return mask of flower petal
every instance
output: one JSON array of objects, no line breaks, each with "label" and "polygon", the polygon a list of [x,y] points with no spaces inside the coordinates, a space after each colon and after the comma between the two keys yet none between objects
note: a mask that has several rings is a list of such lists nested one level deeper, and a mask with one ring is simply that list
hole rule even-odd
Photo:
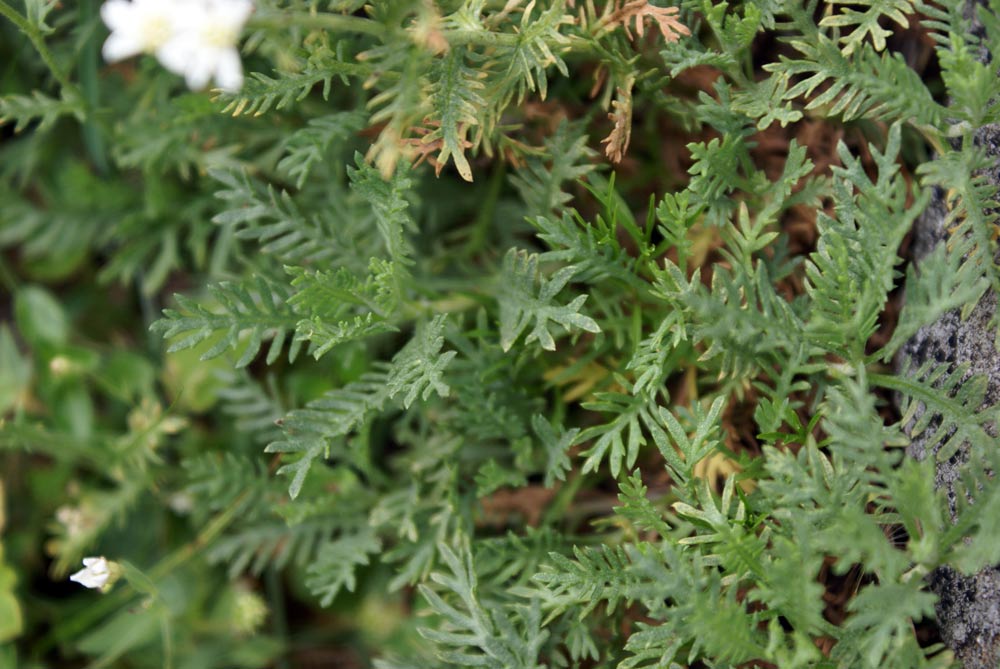
[{"label": "flower petal", "polygon": [[206,53],[206,49],[199,52],[188,63],[184,73],[187,84],[192,90],[200,90],[205,88],[211,79],[215,65],[213,61],[211,53]]},{"label": "flower petal", "polygon": [[139,54],[144,50],[142,44],[134,35],[130,35],[124,32],[113,32],[104,43],[102,50],[102,54],[106,62],[114,63]]},{"label": "flower petal", "polygon": [[156,55],[161,64],[168,70],[176,74],[184,74],[193,55],[192,45],[190,40],[182,38],[177,38],[169,40],[156,51]]},{"label": "flower petal", "polygon": [[105,557],[89,557],[83,559],[85,568],[71,575],[69,580],[79,583],[88,588],[100,589],[104,587],[108,582],[110,578],[110,567]]},{"label": "flower petal", "polygon": [[134,8],[131,3],[124,0],[108,0],[101,6],[100,13],[101,17],[106,26],[112,31],[127,30],[135,21],[135,17]]},{"label": "flower petal", "polygon": [[220,89],[227,92],[236,92],[241,89],[243,82],[242,64],[238,53],[235,48],[222,50],[219,54],[216,65],[215,81]]}]

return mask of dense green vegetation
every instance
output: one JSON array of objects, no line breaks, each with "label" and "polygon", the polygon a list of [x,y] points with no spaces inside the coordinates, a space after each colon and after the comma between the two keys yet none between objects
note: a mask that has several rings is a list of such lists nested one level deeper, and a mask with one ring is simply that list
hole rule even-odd
[{"label": "dense green vegetation", "polygon": [[[163,51],[105,62],[107,30],[98,1],[0,0],[0,503],[0,667],[620,667],[949,667],[955,660],[936,635],[927,574],[945,564],[969,574],[995,561],[1000,544],[998,458],[983,379],[945,362],[897,373],[893,357],[919,328],[999,287],[995,195],[974,130],[1000,120],[996,69],[978,59],[983,49],[1000,54],[1000,7],[980,8],[975,31],[963,0],[682,2],[676,8],[645,0],[259,0],[240,34],[243,85],[220,65],[206,91],[186,88],[222,51],[179,62]],[[904,240],[934,189],[946,194],[951,237],[915,268],[904,261]],[[935,486],[935,462],[904,458],[905,445],[919,435],[941,460],[968,452],[955,509]],[[88,556],[107,558],[77,580],[104,586],[102,593],[67,580]]]}]

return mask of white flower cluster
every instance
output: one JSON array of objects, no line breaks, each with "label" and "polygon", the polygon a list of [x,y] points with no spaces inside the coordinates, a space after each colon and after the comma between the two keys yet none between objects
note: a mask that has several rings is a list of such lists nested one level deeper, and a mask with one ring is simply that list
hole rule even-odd
[{"label": "white flower cluster", "polygon": [[112,33],[103,46],[103,57],[109,62],[115,62],[143,53],[154,54],[163,66],[173,72],[184,76],[189,87],[202,90],[212,79],[219,88],[228,91],[239,91],[243,82],[242,64],[236,46],[241,31],[253,10],[253,0],[107,0],[101,8],[101,17]]}]

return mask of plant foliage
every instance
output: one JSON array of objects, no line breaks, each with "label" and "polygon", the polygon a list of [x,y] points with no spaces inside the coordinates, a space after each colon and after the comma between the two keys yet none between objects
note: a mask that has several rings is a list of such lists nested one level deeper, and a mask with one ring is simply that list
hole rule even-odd
[{"label": "plant foliage", "polygon": [[[285,667],[327,664],[392,668],[954,667],[958,661],[936,639],[936,598],[924,577],[942,567],[969,573],[995,562],[1000,538],[993,382],[950,358],[908,364],[899,354],[918,331],[943,317],[958,322],[998,294],[996,151],[1000,82],[987,55],[1000,41],[1000,4],[982,3],[975,18],[959,0],[820,1],[482,0],[257,0],[240,49],[247,77],[240,91],[189,91],[150,54],[114,66],[103,63],[100,2],[0,1],[0,306],[0,558],[0,667]],[[105,555],[121,578],[102,595],[63,582],[82,557]],[[943,242],[912,264],[904,241],[922,215],[944,218]],[[937,488],[936,461],[959,469],[947,493]],[[905,457],[909,444],[922,444],[926,460]],[[995,308],[983,327],[1000,332]]]}]

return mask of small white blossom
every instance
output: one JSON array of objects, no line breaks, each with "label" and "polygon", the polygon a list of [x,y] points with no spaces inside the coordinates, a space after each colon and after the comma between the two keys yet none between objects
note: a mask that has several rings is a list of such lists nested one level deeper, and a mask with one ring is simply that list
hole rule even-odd
[{"label": "small white blossom", "polygon": [[157,54],[177,33],[177,19],[190,1],[185,0],[108,0],[101,7],[101,17],[112,33],[103,45],[102,53],[107,62],[116,62],[142,53]]},{"label": "small white blossom", "polygon": [[108,0],[102,7],[102,17],[112,32],[104,47],[105,60],[114,61],[141,53],[153,53],[167,69],[184,77],[190,89],[202,89],[212,81],[223,90],[236,92],[243,84],[243,72],[237,44],[242,28],[255,8],[251,0]]},{"label": "small white blossom", "polygon": [[243,82],[242,64],[236,45],[241,31],[253,10],[253,3],[249,0],[204,0],[194,3],[179,17],[178,32],[158,54],[161,62],[167,69],[184,76],[191,89],[202,89],[213,79],[219,88],[228,91],[238,91]]},{"label": "small white blossom", "polygon": [[70,580],[79,583],[87,588],[102,589],[107,585],[111,576],[111,568],[109,562],[103,557],[88,557],[83,559],[84,568],[70,576]]}]

